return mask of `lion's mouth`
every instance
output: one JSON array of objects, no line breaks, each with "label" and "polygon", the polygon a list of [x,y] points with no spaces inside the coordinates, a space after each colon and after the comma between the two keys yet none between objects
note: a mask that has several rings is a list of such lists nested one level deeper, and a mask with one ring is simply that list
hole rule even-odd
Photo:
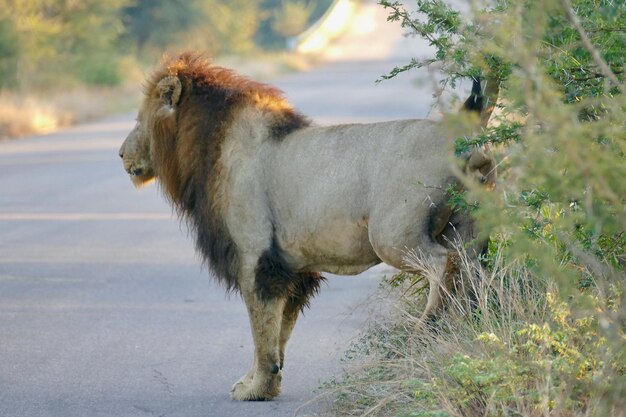
[{"label": "lion's mouth", "polygon": [[126,171],[129,175],[130,178],[135,187],[140,188],[145,185],[151,182],[155,179],[153,170],[150,168],[136,168],[127,168]]},{"label": "lion's mouth", "polygon": [[128,174],[132,176],[142,176],[144,173],[144,169],[142,168],[131,168],[127,169]]},{"label": "lion's mouth", "polygon": [[132,182],[136,185],[142,185],[151,181],[155,177],[153,169],[150,167],[143,167],[131,166],[125,169],[129,176]]}]

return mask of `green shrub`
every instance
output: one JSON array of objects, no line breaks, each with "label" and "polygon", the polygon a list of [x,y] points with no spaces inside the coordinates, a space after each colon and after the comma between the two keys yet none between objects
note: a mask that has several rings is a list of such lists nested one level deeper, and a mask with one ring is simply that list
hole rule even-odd
[{"label": "green shrub", "polygon": [[[498,162],[498,183],[492,192],[467,182],[473,201],[465,201],[465,191],[447,190],[455,209],[471,210],[492,239],[481,268],[467,258],[459,247],[463,277],[456,295],[449,297],[446,310],[430,331],[415,321],[422,311],[421,289],[429,272],[424,259],[411,264],[421,273],[414,277],[404,274],[390,283],[407,291],[398,306],[404,313],[387,321],[367,338],[368,367],[335,386],[345,399],[340,404],[341,415],[424,416],[618,417],[626,415],[626,186],[626,103],[624,72],[626,33],[626,3],[607,0],[540,0],[498,0],[485,6],[473,4],[471,19],[440,0],[416,0],[417,14],[406,10],[400,2],[380,1],[390,12],[390,18],[435,47],[435,56],[392,69],[385,79],[413,68],[436,63],[444,74],[444,87],[469,76],[479,76],[489,86],[499,85],[500,97],[487,95],[491,105],[498,99],[497,112],[490,125],[478,134],[457,139],[454,148],[458,155],[477,147],[487,146]],[[460,117],[449,115],[444,126],[467,132]],[[358,407],[356,399],[371,406]],[[415,254],[407,254],[409,264]]]},{"label": "green shrub", "polygon": [[[398,306],[401,313],[380,322],[349,350],[349,359],[366,361],[357,370],[331,386],[338,394],[337,406],[339,415],[402,416],[496,417],[501,416],[539,417],[544,416],[619,416],[626,405],[626,353],[623,327],[624,298],[619,287],[611,286],[601,295],[591,289],[583,290],[575,302],[561,302],[557,287],[550,278],[534,275],[532,264],[512,262],[504,258],[502,247],[490,249],[491,265],[487,268],[479,267],[469,259],[463,249],[458,247],[464,277],[456,296],[450,296],[447,309],[430,330],[424,328],[417,319],[423,306],[423,299],[416,295],[414,284],[423,282],[420,276],[392,281],[403,290]],[[409,253],[407,263],[419,270],[422,263]],[[472,301],[465,298],[467,293],[473,293]],[[428,275],[430,271],[422,270],[421,275]]]},{"label": "green shrub", "polygon": [[17,71],[19,56],[19,41],[17,32],[11,19],[0,12],[0,90],[9,87],[14,87],[17,82]]},{"label": "green shrub", "polygon": [[99,86],[113,86],[120,85],[124,81],[120,72],[118,59],[112,59],[110,56],[102,55],[100,56],[84,56],[77,59],[74,70],[79,80],[88,85]]},{"label": "green shrub", "polygon": [[314,4],[303,1],[283,1],[278,9],[274,13],[274,18],[272,24],[272,29],[278,34],[285,38],[297,35],[305,31],[308,27],[310,23],[310,17],[314,9]]}]

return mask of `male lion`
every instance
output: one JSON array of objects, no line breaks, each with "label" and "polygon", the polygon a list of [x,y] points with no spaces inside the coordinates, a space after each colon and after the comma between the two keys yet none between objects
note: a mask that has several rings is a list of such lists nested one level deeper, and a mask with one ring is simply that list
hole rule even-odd
[{"label": "male lion", "polygon": [[[220,281],[229,289],[241,292],[249,313],[255,347],[253,368],[232,387],[231,396],[237,400],[268,400],[279,394],[286,345],[299,313],[318,290],[322,279],[320,272],[355,275],[381,262],[403,269],[403,252],[407,247],[421,251],[435,264],[441,276],[429,280],[430,289],[424,317],[430,316],[441,303],[441,292],[449,283],[453,268],[444,239],[458,234],[469,239],[473,237],[471,218],[451,210],[446,204],[446,186],[456,182],[449,160],[449,144],[436,121],[415,120],[314,127],[307,118],[295,111],[278,90],[236,75],[233,71],[212,65],[197,54],[186,53],[163,62],[148,80],[136,125],[120,149],[126,171],[137,186],[156,177],[167,197],[196,236],[197,249]],[[493,161],[477,151],[465,160],[466,170],[493,179]],[[472,104],[480,92],[478,84]]]}]

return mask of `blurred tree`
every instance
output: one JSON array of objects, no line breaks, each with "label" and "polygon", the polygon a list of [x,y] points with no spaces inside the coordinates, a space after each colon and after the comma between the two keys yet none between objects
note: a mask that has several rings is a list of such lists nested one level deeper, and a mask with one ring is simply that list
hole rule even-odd
[{"label": "blurred tree", "polygon": [[222,0],[197,0],[202,22],[188,38],[192,46],[198,45],[216,54],[222,53],[235,54],[248,52],[255,49],[254,36],[259,26],[259,21],[261,13],[258,0],[231,0],[227,2]]},{"label": "blurred tree", "polygon": [[309,26],[310,18],[314,9],[314,4],[306,1],[282,1],[281,7],[274,11],[272,26],[272,29],[278,34],[285,38],[291,37],[303,32]]},{"label": "blurred tree", "polygon": [[122,9],[122,19],[125,28],[125,32],[121,39],[122,43],[131,42],[135,45],[132,51],[142,56],[148,49],[162,50],[179,41],[182,35],[201,20],[198,16],[195,2],[182,0],[134,0],[130,5]]},{"label": "blurred tree", "polygon": [[258,27],[259,15],[258,1],[242,0],[225,1],[221,0],[136,0],[122,11],[122,17],[126,30],[121,43],[130,42],[134,44],[133,52],[151,60],[170,49],[197,49],[207,51],[213,54],[247,52],[254,48],[253,37]]},{"label": "blurred tree", "polygon": [[12,20],[2,12],[0,12],[0,89],[15,86],[17,79],[17,73],[19,54],[18,35],[14,24]]},{"label": "blurred tree", "polygon": [[120,16],[121,9],[127,4],[129,0],[93,0],[71,1],[60,1],[61,5],[57,11],[63,26],[66,30],[59,34],[58,44],[60,50],[66,51],[69,68],[80,80],[92,85],[107,85],[120,84],[122,77],[119,71],[119,59],[121,55],[118,51],[116,42],[124,29]]},{"label": "blurred tree", "polygon": [[284,49],[287,38],[296,35],[305,30],[324,14],[328,7],[332,4],[333,0],[260,0],[260,7],[261,12],[259,28],[255,36],[255,40],[258,45],[268,49]]},{"label": "blurred tree", "polygon": [[15,30],[19,55],[17,79],[21,85],[33,85],[37,87],[71,83],[72,78],[91,84],[114,84],[120,81],[121,77],[117,69],[118,55],[115,50],[115,42],[123,29],[118,13],[129,0],[85,0],[81,1],[53,0],[0,0],[0,9],[7,11]]},{"label": "blurred tree", "polygon": [[622,283],[626,265],[626,137],[624,133],[626,100],[625,87],[626,3],[609,0],[500,0],[475,8],[469,21],[442,0],[417,0],[417,14],[407,10],[401,3],[382,0],[381,4],[391,11],[389,18],[427,40],[435,49],[435,57],[424,60],[413,60],[403,67],[394,68],[386,78],[415,67],[436,63],[445,75],[443,83],[453,83],[460,77],[479,76],[489,84],[500,84],[500,117],[482,133],[474,137],[458,138],[456,148],[458,153],[466,152],[475,146],[498,144],[494,149],[504,153],[499,169],[502,174],[495,193],[482,193],[482,208],[477,214],[501,237],[506,235],[507,251],[513,256],[527,259],[544,275],[563,285],[564,293],[577,292],[580,285],[603,287]]},{"label": "blurred tree", "polygon": [[260,48],[284,48],[284,38],[305,29],[311,21],[322,13],[332,0],[81,0],[0,0],[0,88],[14,85],[32,88],[64,88],[71,84],[108,85],[119,83],[123,77],[119,68],[120,60],[130,55],[152,63],[164,53],[183,49],[198,49],[214,54],[241,54]]}]

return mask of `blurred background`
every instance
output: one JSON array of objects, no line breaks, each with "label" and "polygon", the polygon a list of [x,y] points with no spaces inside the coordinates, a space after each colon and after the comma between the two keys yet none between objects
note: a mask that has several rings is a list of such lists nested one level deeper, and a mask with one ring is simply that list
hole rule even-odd
[{"label": "blurred background", "polygon": [[217,61],[242,64],[238,61],[255,62],[255,67],[242,70],[261,78],[267,73],[272,75],[307,64],[301,58],[285,53],[288,45],[295,49],[300,41],[297,36],[309,28],[333,7],[349,12],[350,2],[326,0],[20,0],[0,0],[0,138],[4,138],[52,131],[61,126],[101,116],[112,112],[127,111],[136,106],[139,93],[137,86],[144,77],[145,71],[156,63],[164,52],[191,49],[205,51]]}]

